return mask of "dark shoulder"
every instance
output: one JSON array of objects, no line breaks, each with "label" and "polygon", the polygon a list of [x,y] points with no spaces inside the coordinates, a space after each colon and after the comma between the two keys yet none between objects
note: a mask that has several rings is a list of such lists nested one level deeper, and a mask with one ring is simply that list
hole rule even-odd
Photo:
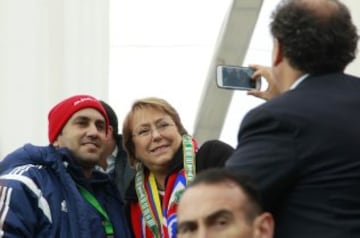
[{"label": "dark shoulder", "polygon": [[198,153],[203,153],[208,151],[217,150],[215,151],[221,150],[224,152],[231,152],[235,149],[233,147],[226,143],[222,141],[218,140],[209,140],[205,142],[200,146]]},{"label": "dark shoulder", "polygon": [[222,167],[224,166],[226,161],[234,151],[234,148],[228,144],[219,140],[211,140],[204,142],[200,147],[196,155],[197,165],[197,171],[200,171],[204,169],[215,167]]}]

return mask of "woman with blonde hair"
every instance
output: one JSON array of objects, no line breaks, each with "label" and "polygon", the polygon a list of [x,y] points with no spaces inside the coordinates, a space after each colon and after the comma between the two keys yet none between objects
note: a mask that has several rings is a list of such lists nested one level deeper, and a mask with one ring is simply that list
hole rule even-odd
[{"label": "woman with blonde hair", "polygon": [[184,127],[176,110],[164,99],[149,97],[135,101],[125,119],[123,126],[123,143],[131,165],[137,170],[133,185],[128,188],[126,198],[129,203],[129,207],[132,227],[135,237],[157,237],[172,238],[176,237],[176,217],[177,205],[181,194],[186,185],[193,179],[197,172],[212,167],[223,167],[227,158],[233,153],[233,148],[229,145],[218,140],[211,140],[206,142],[198,148],[196,140],[189,135]]}]

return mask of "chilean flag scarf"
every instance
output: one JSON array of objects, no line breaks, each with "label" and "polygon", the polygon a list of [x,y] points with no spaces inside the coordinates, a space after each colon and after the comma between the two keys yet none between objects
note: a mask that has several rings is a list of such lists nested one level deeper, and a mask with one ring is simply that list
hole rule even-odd
[{"label": "chilean flag scarf", "polygon": [[191,181],[195,175],[195,155],[197,151],[197,146],[195,141],[188,135],[183,136],[183,142],[184,168],[177,172],[171,174],[167,180],[164,193],[160,193],[157,189],[155,180],[153,175],[151,172],[144,174],[144,169],[140,168],[137,173],[135,180],[135,188],[137,193],[138,201],[130,203],[131,221],[133,230],[136,238],[175,238],[176,234],[177,218],[176,213],[179,200],[182,193],[187,183]]}]

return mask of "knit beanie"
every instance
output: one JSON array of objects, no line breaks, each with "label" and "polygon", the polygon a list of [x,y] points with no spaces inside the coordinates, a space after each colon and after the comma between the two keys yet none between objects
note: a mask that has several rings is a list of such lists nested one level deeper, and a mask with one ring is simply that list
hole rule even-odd
[{"label": "knit beanie", "polygon": [[91,108],[95,109],[101,113],[104,117],[106,122],[106,133],[109,124],[109,120],[105,110],[99,101],[95,98],[89,95],[75,95],[64,100],[59,103],[53,107],[50,111],[48,115],[48,136],[50,143],[53,143],[67,122],[73,114],[85,108]]}]

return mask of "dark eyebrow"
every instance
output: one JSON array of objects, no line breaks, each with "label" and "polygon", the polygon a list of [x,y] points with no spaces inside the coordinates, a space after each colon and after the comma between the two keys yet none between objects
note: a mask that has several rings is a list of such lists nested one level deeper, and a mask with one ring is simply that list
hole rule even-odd
[{"label": "dark eyebrow", "polygon": [[[73,118],[73,122],[77,123],[75,122],[79,121],[88,121],[92,120],[90,118],[86,116],[81,116],[80,114],[80,116]],[[101,123],[105,124],[105,122],[106,124],[105,119],[96,119],[95,123]]]},{"label": "dark eyebrow", "polygon": [[74,118],[73,117],[73,121],[84,120],[90,120],[90,118],[85,116],[78,116]]},{"label": "dark eyebrow", "polygon": [[[234,216],[232,212],[228,210],[224,209],[222,209],[209,214],[205,219],[205,223],[210,226],[214,224],[218,219],[224,217],[224,218],[233,219]],[[184,221],[178,222],[178,226],[177,231],[180,235],[182,233],[180,232],[184,230],[189,231],[195,231],[198,227],[198,225],[196,221],[186,220]]]},{"label": "dark eyebrow", "polygon": [[205,219],[205,223],[208,224],[213,224],[218,218],[222,217],[229,218],[233,218],[234,215],[233,214],[231,211],[225,209],[221,209],[221,210],[216,211],[208,215]]},{"label": "dark eyebrow", "polygon": [[197,229],[197,225],[198,226],[196,221],[184,221],[179,223],[178,222],[177,233],[180,234],[181,234],[181,231],[186,230],[188,230],[193,231]]}]

